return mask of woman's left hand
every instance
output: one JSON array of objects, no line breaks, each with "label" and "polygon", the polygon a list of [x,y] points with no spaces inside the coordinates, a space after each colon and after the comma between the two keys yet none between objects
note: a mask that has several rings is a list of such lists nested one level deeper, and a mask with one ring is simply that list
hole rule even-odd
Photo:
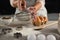
[{"label": "woman's left hand", "polygon": [[36,12],[36,8],[34,7],[29,7],[28,6],[27,11],[33,14],[37,13]]}]

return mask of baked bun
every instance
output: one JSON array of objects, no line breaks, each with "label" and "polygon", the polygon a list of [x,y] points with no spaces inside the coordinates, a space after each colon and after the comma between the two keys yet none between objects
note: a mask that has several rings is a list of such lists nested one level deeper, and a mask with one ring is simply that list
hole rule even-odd
[{"label": "baked bun", "polygon": [[36,18],[32,20],[34,21],[32,22],[34,26],[40,26],[41,22],[40,18],[38,17],[40,16],[36,16]]}]

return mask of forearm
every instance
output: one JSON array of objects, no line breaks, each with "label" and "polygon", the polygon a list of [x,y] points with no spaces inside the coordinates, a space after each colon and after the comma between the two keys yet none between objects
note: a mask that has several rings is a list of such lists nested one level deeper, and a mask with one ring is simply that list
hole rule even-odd
[{"label": "forearm", "polygon": [[19,1],[15,0],[10,0],[10,2],[11,6],[16,8],[17,6],[17,2]]},{"label": "forearm", "polygon": [[16,9],[18,1],[14,1],[16,2],[13,2],[13,7],[15,7]]},{"label": "forearm", "polygon": [[34,6],[37,12],[42,6],[41,2],[37,2]]}]

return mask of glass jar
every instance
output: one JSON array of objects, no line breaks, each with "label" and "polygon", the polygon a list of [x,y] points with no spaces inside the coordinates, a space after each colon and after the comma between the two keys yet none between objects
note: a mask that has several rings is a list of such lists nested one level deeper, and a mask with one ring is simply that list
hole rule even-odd
[{"label": "glass jar", "polygon": [[21,12],[16,14],[16,18],[19,20],[20,24],[25,25],[31,24],[32,23],[31,18],[31,13],[24,11]]}]

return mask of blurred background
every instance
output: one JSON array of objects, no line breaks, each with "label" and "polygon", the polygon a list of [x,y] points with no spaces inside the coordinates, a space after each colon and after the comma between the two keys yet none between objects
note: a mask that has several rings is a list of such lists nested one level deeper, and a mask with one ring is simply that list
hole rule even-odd
[{"label": "blurred background", "polygon": [[[46,8],[48,12],[48,21],[46,25],[48,25],[48,26],[46,26],[46,28],[43,29],[43,30],[41,30],[42,33],[46,34],[47,33],[47,36],[48,34],[52,34],[56,36],[57,40],[60,40],[60,36],[58,31],[58,18],[59,18],[59,13],[60,13],[60,0],[45,0],[46,4],[45,6],[46,6]],[[3,8],[5,6],[7,7],[7,10],[8,10],[14,13],[9,13],[8,11],[7,13],[4,13],[4,15],[11,15],[11,14],[14,14],[15,11],[15,8],[11,7],[11,5],[9,5],[9,7],[7,5],[3,5]],[[4,4],[6,4],[6,2],[8,2],[9,3],[8,0],[6,2],[4,1]],[[7,40],[9,39],[10,40],[9,38],[10,38],[10,36],[9,37],[7,35],[8,39]],[[1,4],[1,1],[0,1],[0,4]],[[3,37],[0,38],[3,39]],[[13,38],[11,37],[12,38],[11,40],[12,40]],[[6,38],[4,37],[4,38]],[[3,4],[3,3],[2,4]],[[0,6],[1,7],[1,6]],[[10,10],[9,9],[10,9]],[[45,25],[44,26],[45,26]],[[40,31],[40,30],[39,30]],[[5,40],[5,39],[4,40]]]}]

